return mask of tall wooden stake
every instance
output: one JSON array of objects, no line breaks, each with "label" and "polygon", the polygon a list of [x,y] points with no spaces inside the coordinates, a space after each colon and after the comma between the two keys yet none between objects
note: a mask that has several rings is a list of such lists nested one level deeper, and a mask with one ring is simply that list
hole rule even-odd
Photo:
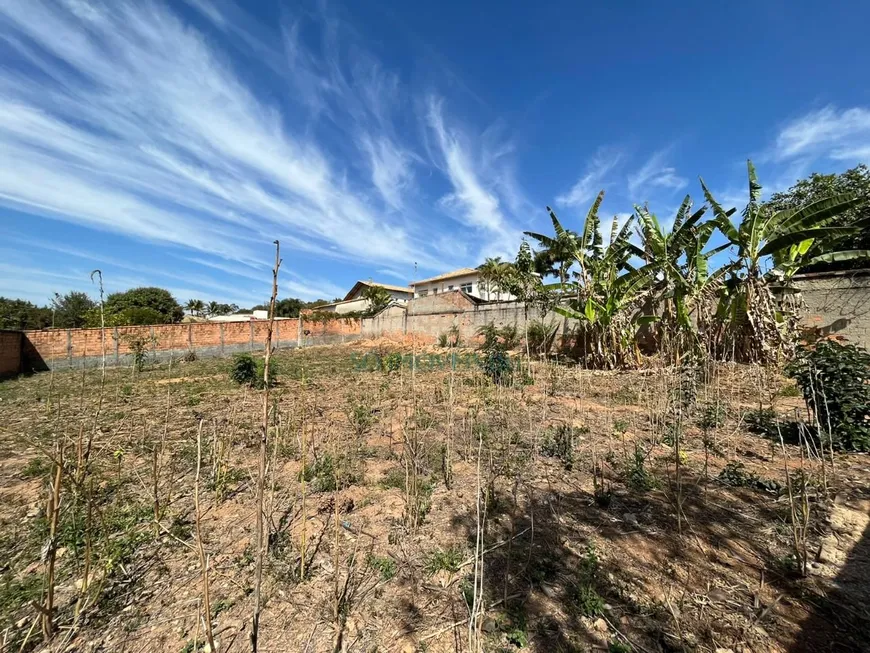
[{"label": "tall wooden stake", "polygon": [[273,269],[273,281],[269,312],[269,318],[265,346],[263,408],[259,458],[259,470],[257,486],[256,542],[257,552],[254,589],[255,603],[251,636],[252,652],[256,653],[258,649],[258,640],[261,605],[261,589],[263,562],[265,553],[264,522],[264,492],[266,468],[270,386],[269,380],[271,352],[276,300],[278,288],[278,273],[281,262],[279,240],[274,241],[276,247],[275,265]]}]

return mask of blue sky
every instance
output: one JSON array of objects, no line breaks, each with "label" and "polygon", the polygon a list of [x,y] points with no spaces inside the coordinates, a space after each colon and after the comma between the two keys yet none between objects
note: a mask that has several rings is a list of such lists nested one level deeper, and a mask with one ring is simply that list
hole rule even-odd
[{"label": "blue sky", "polygon": [[281,239],[283,260],[279,295],[310,299],[343,296],[357,278],[400,284],[449,270],[477,264],[490,254],[513,258],[524,230],[549,231],[545,205],[553,205],[565,225],[576,228],[598,189],[607,189],[602,217],[630,214],[633,203],[646,203],[662,218],[670,218],[687,192],[701,205],[700,174],[723,204],[743,206],[746,157],[754,159],[767,192],[787,187],[810,171],[837,172],[870,159],[870,49],[865,43],[870,3],[790,1],[709,3],[645,2],[300,2],[0,0],[0,294],[45,303],[55,291],[94,290],[88,273],[100,267],[108,292],[144,284],[166,286],[183,302],[192,297],[252,305],[269,295],[272,240]]}]

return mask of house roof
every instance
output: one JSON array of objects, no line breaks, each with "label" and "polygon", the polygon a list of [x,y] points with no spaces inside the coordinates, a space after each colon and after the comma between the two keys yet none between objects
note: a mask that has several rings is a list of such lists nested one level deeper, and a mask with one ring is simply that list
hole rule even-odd
[{"label": "house roof", "polygon": [[419,284],[433,282],[471,274],[478,274],[479,270],[472,268],[461,268],[444,274],[414,282],[411,285],[412,287]]},{"label": "house roof", "polygon": [[360,298],[357,299],[343,300],[336,302],[331,302],[326,304],[322,304],[307,310],[316,311],[328,307],[332,307],[336,306],[350,303],[355,302],[359,302],[364,301]]},{"label": "house roof", "polygon": [[361,287],[370,286],[379,286],[391,291],[412,294],[412,289],[407,286],[401,286],[376,282],[368,280],[369,281],[358,280],[345,297],[345,301],[349,300]]}]

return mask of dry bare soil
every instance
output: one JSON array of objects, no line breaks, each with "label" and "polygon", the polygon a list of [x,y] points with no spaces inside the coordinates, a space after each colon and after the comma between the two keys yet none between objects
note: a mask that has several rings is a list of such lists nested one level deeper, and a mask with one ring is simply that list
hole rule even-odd
[{"label": "dry bare soil", "polygon": [[[810,448],[749,429],[760,408],[773,407],[786,421],[806,417],[802,401],[783,378],[768,370],[722,365],[705,381],[689,382],[671,367],[612,374],[539,361],[510,388],[492,384],[474,367],[384,371],[355,370],[354,354],[390,346],[382,342],[277,352],[278,382],[271,392],[266,508],[270,537],[264,577],[260,651],[492,651],[869,651],[870,461],[865,455],[829,454],[823,464]],[[249,651],[255,562],[255,494],[263,391],[238,386],[229,379],[227,359],[153,365],[142,372],[94,369],[41,374],[0,383],[0,649],[136,652],[204,650],[203,587],[194,502],[198,458],[201,539],[209,573],[210,616],[219,651]],[[792,506],[808,505],[808,576],[798,574]],[[48,560],[56,547],[54,635],[46,641],[38,607],[45,605]],[[48,498],[60,455],[63,460],[56,536],[52,547]]]}]

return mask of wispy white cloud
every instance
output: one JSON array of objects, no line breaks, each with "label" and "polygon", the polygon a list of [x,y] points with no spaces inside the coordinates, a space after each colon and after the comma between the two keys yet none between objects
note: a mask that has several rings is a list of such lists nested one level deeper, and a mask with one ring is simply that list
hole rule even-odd
[{"label": "wispy white cloud", "polygon": [[371,180],[387,205],[396,210],[400,210],[404,206],[403,193],[410,185],[413,177],[412,168],[413,157],[386,138],[381,138],[376,142],[367,135],[361,139],[360,146],[368,157],[371,171]]},{"label": "wispy white cloud", "polygon": [[773,159],[780,161],[802,157],[825,157],[830,159],[855,161],[865,159],[870,153],[870,108],[856,107],[840,110],[833,106],[828,106],[799,117],[785,124],[779,132],[773,150]]},{"label": "wispy white cloud", "polygon": [[385,275],[399,280],[403,283],[407,283],[410,276],[403,274],[391,269],[383,268],[377,270],[377,273],[381,275]]},{"label": "wispy white cloud", "polygon": [[[445,120],[444,101],[431,95],[426,104],[426,118],[435,142],[437,157],[436,164],[442,167],[453,191],[442,196],[439,202],[451,218],[463,224],[473,227],[485,235],[488,241],[488,249],[507,252],[516,248],[518,241],[518,231],[511,226],[503,208],[496,189],[504,184],[499,172],[493,173],[492,167],[475,161],[474,150],[469,138],[457,127],[448,125]],[[498,159],[491,148],[485,161],[491,162]]]},{"label": "wispy white cloud", "polygon": [[[398,209],[413,179],[411,150],[396,141],[384,97],[397,91],[398,79],[380,70],[377,63],[360,56],[350,74],[342,71],[336,58],[318,58],[297,43],[291,56],[309,66],[310,98],[325,97],[336,123],[353,132],[357,143],[369,156],[369,179],[353,176],[339,147],[291,121],[287,106],[262,100],[215,45],[161,4],[32,0],[0,4],[0,54],[17,64],[0,70],[0,153],[17,165],[0,167],[0,204],[20,210],[243,263],[254,262],[260,249],[277,237],[289,247],[314,254],[351,258],[360,263],[413,262],[435,269],[440,262],[402,216],[389,220],[383,208]],[[192,3],[220,27],[230,28],[219,9],[203,0]]]},{"label": "wispy white cloud", "polygon": [[620,149],[612,147],[601,147],[587,163],[583,174],[567,193],[557,196],[556,203],[563,206],[570,207],[584,206],[589,203],[603,187],[607,179],[608,174],[612,172],[623,159],[623,153]]},{"label": "wispy white cloud", "polygon": [[648,194],[656,189],[662,189],[674,191],[684,188],[688,185],[688,180],[678,175],[675,167],[667,164],[673,147],[668,147],[654,153],[638,170],[628,176],[627,185],[629,194],[635,202],[639,202],[649,200]]}]

